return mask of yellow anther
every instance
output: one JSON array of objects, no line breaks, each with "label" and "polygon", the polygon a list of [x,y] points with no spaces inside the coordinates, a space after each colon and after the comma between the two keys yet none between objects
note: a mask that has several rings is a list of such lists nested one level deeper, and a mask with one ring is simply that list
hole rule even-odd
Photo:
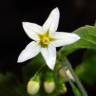
[{"label": "yellow anther", "polygon": [[40,41],[40,45],[43,47],[48,47],[48,46],[53,39],[48,33],[48,32],[42,35],[39,35]]},{"label": "yellow anther", "polygon": [[49,44],[50,40],[48,37],[44,37],[42,41],[43,41],[44,44]]}]

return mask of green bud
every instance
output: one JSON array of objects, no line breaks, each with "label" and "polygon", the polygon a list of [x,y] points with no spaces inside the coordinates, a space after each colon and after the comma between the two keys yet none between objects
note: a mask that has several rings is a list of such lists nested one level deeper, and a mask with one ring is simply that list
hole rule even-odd
[{"label": "green bud", "polygon": [[32,95],[36,95],[39,91],[40,87],[40,77],[38,76],[36,76],[31,79],[29,81],[27,85],[27,90],[28,94]]},{"label": "green bud", "polygon": [[66,93],[67,91],[67,90],[66,86],[63,82],[60,86],[59,92],[62,93]]},{"label": "green bud", "polygon": [[44,88],[46,93],[50,94],[51,93],[55,90],[55,82],[53,81],[45,81],[44,84]]}]

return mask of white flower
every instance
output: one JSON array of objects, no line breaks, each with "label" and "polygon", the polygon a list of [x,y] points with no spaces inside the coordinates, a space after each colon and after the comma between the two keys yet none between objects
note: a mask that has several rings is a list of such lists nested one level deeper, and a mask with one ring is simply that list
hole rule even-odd
[{"label": "white flower", "polygon": [[25,31],[29,38],[30,38],[35,41],[33,41],[27,45],[25,49],[23,50],[19,56],[18,61],[20,63],[25,61],[34,57],[35,57],[40,51],[45,60],[47,65],[48,65],[49,68],[53,70],[56,62],[56,47],[58,47],[68,45],[73,43],[79,40],[80,38],[79,36],[73,33],[60,32],[56,32],[56,31],[58,27],[60,12],[59,14],[59,10],[60,9],[56,8],[54,9],[53,9],[45,23],[44,22],[43,26],[38,25],[34,23],[24,22],[23,23],[23,27]]}]

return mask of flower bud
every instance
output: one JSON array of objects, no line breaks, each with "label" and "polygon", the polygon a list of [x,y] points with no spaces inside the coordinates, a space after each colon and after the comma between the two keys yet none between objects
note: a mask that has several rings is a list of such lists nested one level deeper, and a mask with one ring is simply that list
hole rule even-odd
[{"label": "flower bud", "polygon": [[40,80],[39,76],[35,76],[37,77],[30,79],[27,85],[27,90],[28,94],[33,95],[37,94],[39,92],[40,86]]},{"label": "flower bud", "polygon": [[59,70],[60,77],[61,75],[63,77],[65,81],[68,81],[68,79],[75,81],[75,80],[70,70],[63,67]]},{"label": "flower bud", "polygon": [[50,71],[49,70],[46,74],[46,77],[44,82],[44,86],[45,92],[49,94],[53,92],[55,89],[55,80],[54,73]]},{"label": "flower bud", "polygon": [[72,80],[75,81],[75,79],[72,74],[70,70],[68,68],[66,71],[67,76]]},{"label": "flower bud", "polygon": [[67,91],[66,85],[63,83],[62,83],[59,90],[60,93],[66,93]]},{"label": "flower bud", "polygon": [[55,90],[55,82],[53,81],[45,81],[44,84],[44,88],[46,93],[50,94],[51,93]]}]

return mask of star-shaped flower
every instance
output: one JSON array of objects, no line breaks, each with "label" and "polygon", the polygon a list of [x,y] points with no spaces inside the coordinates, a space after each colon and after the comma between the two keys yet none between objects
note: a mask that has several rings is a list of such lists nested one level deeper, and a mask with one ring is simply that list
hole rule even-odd
[{"label": "star-shaped flower", "polygon": [[80,38],[79,36],[73,33],[60,32],[56,32],[56,31],[58,27],[59,19],[60,15],[59,10],[60,9],[56,8],[54,9],[53,9],[45,23],[44,22],[43,26],[38,25],[34,23],[24,22],[23,23],[23,27],[25,31],[29,38],[30,38],[35,41],[33,41],[27,45],[25,49],[23,50],[19,56],[18,61],[16,62],[20,63],[30,59],[34,57],[39,54],[40,51],[42,55],[43,56],[45,61],[49,68],[53,70],[56,62],[56,47],[58,47],[68,45],[73,43],[79,40]]}]

